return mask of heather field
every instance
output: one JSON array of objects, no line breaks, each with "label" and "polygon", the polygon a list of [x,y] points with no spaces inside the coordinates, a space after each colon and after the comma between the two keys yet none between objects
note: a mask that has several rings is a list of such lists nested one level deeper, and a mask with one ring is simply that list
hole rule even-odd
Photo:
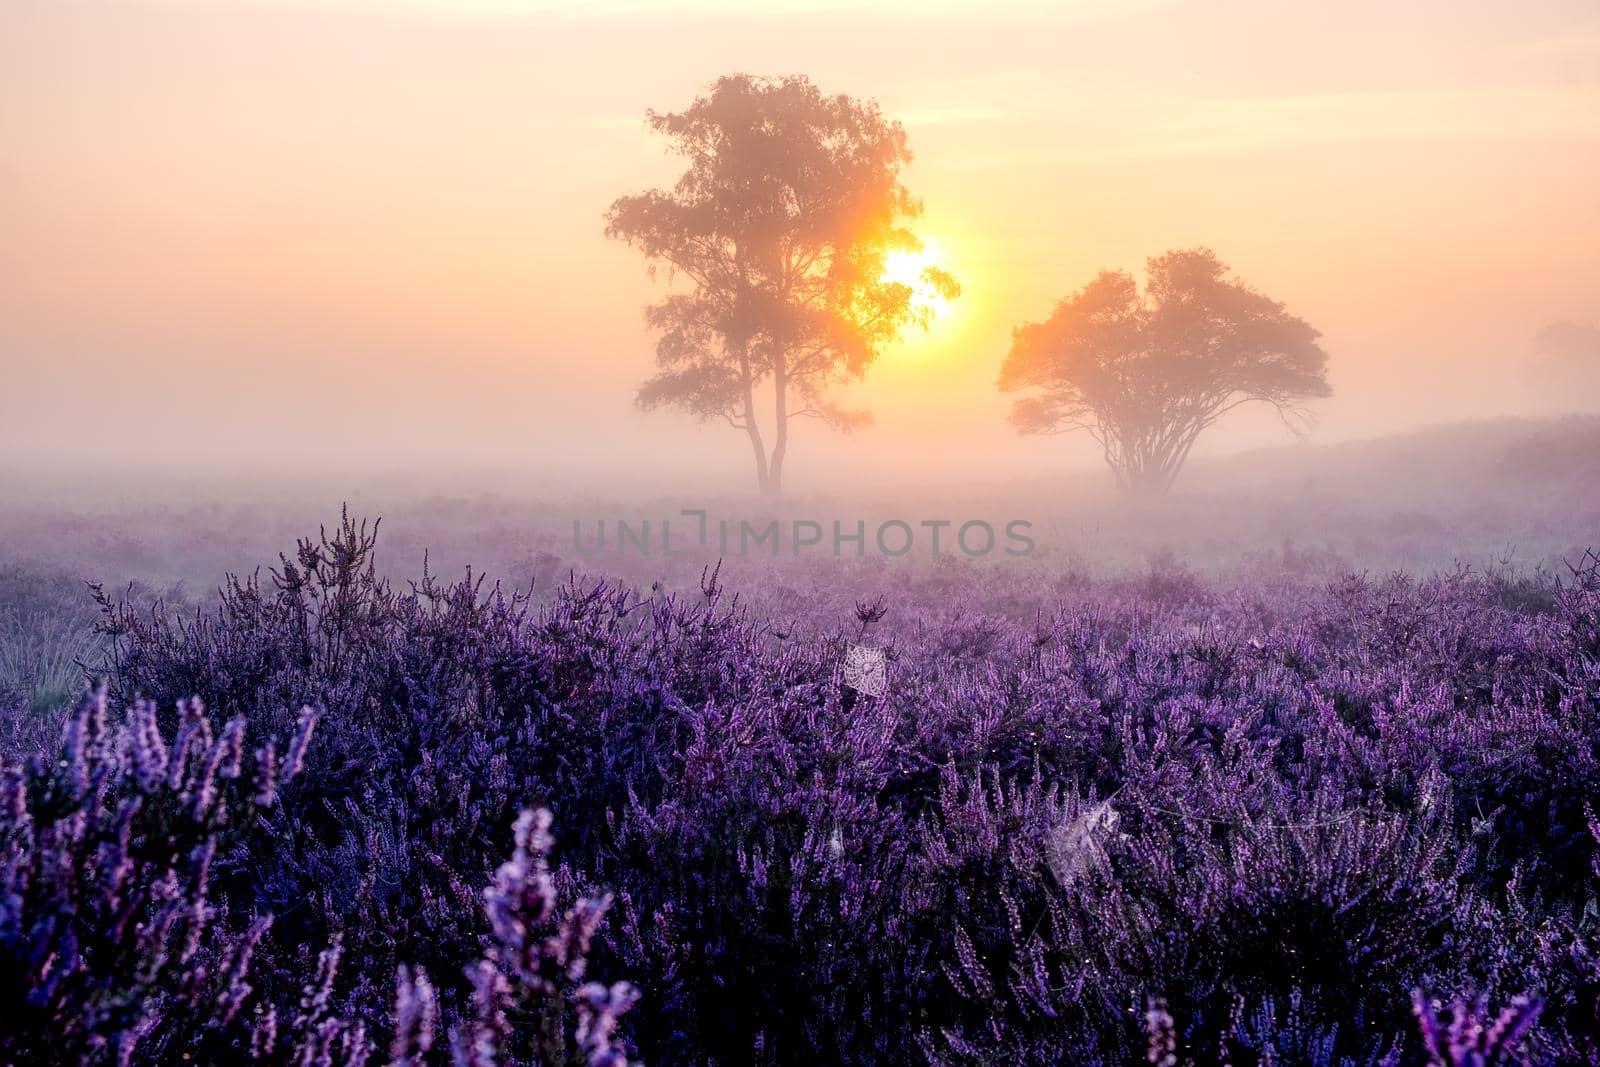
[{"label": "heather field", "polygon": [[[410,502],[375,524],[350,515],[269,556],[256,543],[296,517],[290,505],[11,512],[4,583],[6,711],[0,837],[0,1059],[14,1063],[929,1064],[1556,1064],[1600,1061],[1600,560],[1579,543],[1595,527],[1585,465],[1538,483],[1506,474],[1504,508],[1404,489],[1368,517],[1338,496],[1218,483],[1204,490],[1245,514],[1183,498],[1155,511],[1040,512],[1037,555],[1019,559],[652,558],[580,554],[552,516],[608,514],[592,503]],[[480,546],[488,574],[421,557],[430,536],[453,558]],[[204,593],[207,568],[231,551],[251,565]],[[876,682],[849,673],[851,648],[884,650]],[[1427,552],[1413,569],[1364,567],[1362,552],[1380,561]]]}]

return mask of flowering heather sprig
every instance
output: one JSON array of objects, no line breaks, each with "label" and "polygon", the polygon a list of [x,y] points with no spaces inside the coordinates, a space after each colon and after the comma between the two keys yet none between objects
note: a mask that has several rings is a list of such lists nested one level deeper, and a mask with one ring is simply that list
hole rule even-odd
[{"label": "flowering heather sprig", "polygon": [[393,1042],[390,1054],[392,1067],[418,1067],[426,1061],[426,1057],[434,1042],[438,1008],[436,991],[424,972],[403,966],[398,971]]},{"label": "flowering heather sprig", "polygon": [[1177,1067],[1177,1040],[1174,1021],[1161,998],[1151,997],[1148,1002],[1145,1014],[1145,1027],[1149,1042],[1146,1058],[1149,1063],[1162,1067]]},{"label": "flowering heather sprig", "polygon": [[309,707],[304,707],[300,713],[285,761],[280,774],[280,780],[285,782],[292,779],[300,773],[303,768],[305,755],[310,743],[312,732],[320,715]]},{"label": "flowering heather sprig", "polygon": [[576,1033],[579,1050],[586,1057],[589,1067],[630,1067],[625,1052],[615,1042],[616,1032],[621,1016],[627,1013],[640,998],[637,989],[627,982],[617,982],[609,986],[591,981],[576,990],[580,1019]]},{"label": "flowering heather sprig", "polygon": [[486,959],[467,969],[467,975],[472,987],[472,1015],[469,1021],[460,1023],[451,1029],[450,1040],[453,1067],[492,1067],[500,1062],[499,1050],[510,1032],[505,1007],[510,992],[503,974]]},{"label": "flowering heather sprig", "polygon": [[1486,998],[1481,996],[1471,1002],[1459,997],[1450,1003],[1445,1022],[1439,1016],[1442,1005],[1419,990],[1413,994],[1413,1006],[1431,1067],[1491,1067],[1496,1064],[1527,1063],[1528,1059],[1522,1045],[1542,1011],[1543,1003],[1520,996],[1491,1018]]},{"label": "flowering heather sprig", "polygon": [[211,807],[215,801],[215,791],[219,777],[226,782],[238,778],[240,774],[245,723],[243,717],[236,716],[227,723],[219,743],[213,745],[193,792],[193,805],[197,815]]},{"label": "flowering heather sprig", "polygon": [[271,806],[276,799],[278,780],[278,763],[275,743],[270,741],[255,753],[257,766],[255,775],[253,801],[260,806]]},{"label": "flowering heather sprig", "polygon": [[239,940],[231,947],[221,973],[222,977],[213,1015],[214,1022],[225,1029],[232,1024],[252,990],[247,978],[253,954],[271,924],[271,920],[263,916],[254,921]]},{"label": "flowering heather sprig", "polygon": [[124,743],[131,766],[133,780],[140,791],[146,794],[154,792],[167,778],[169,754],[158,725],[156,707],[151,701],[140,701],[135,703],[128,716],[133,728],[126,733]]},{"label": "flowering heather sprig", "polygon": [[[493,939],[487,958],[470,971],[477,1018],[452,1033],[452,1050],[458,1064],[474,1065],[511,1062],[548,1063],[582,1062],[590,1067],[628,1067],[626,1048],[616,1041],[617,1020],[638,998],[628,983],[578,985],[585,974],[591,942],[610,905],[610,896],[580,898],[563,915],[557,916],[558,891],[548,865],[551,816],[547,809],[523,810],[515,820],[513,857],[500,867],[484,896]],[[517,1032],[505,1021],[508,1012],[534,1019],[525,1047],[516,1047]],[[575,1030],[565,1022],[569,1011],[577,1016]]]},{"label": "flowering heather sprig", "polygon": [[554,841],[548,832],[552,816],[547,810],[523,810],[514,826],[514,851],[511,859],[499,867],[492,884],[485,894],[487,912],[501,962],[523,980],[535,984],[544,980],[539,971],[543,945],[540,941],[541,928],[549,922],[556,906],[556,892],[546,864],[546,856]]}]

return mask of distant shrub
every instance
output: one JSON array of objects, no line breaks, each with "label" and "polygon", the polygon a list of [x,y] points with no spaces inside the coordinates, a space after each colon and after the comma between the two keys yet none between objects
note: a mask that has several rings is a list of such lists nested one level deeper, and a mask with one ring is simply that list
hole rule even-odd
[{"label": "distant shrub", "polygon": [[1497,466],[1497,473],[1523,479],[1549,480],[1578,478],[1592,485],[1600,480],[1600,420],[1575,418],[1558,423],[1531,436],[1506,446]]}]

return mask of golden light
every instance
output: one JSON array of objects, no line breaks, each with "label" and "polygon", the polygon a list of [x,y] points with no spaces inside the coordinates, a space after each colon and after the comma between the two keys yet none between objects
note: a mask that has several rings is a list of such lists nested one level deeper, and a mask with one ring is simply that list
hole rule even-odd
[{"label": "golden light", "polygon": [[936,320],[950,310],[951,302],[938,283],[926,274],[930,269],[946,271],[949,267],[934,244],[925,240],[921,249],[890,251],[885,258],[885,268],[880,280],[905,285],[912,290],[912,303],[914,308],[927,314],[929,321]]}]

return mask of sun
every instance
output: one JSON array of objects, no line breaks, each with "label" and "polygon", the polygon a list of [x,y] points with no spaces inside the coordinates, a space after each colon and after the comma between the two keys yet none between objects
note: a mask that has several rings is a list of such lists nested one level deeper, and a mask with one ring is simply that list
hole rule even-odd
[{"label": "sun", "polygon": [[890,251],[886,256],[881,281],[905,285],[912,290],[912,305],[914,310],[925,313],[929,321],[937,320],[947,313],[952,306],[951,293],[937,280],[928,276],[928,270],[947,271],[949,266],[935,244],[924,240],[920,249]]}]

